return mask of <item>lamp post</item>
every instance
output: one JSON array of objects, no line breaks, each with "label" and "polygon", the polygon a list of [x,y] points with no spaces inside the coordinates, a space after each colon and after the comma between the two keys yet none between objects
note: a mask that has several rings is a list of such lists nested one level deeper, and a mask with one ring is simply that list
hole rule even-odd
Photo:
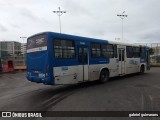
[{"label": "lamp post", "polygon": [[59,20],[60,32],[61,34],[61,21],[60,16],[61,18],[62,14],[66,13],[66,11],[62,11],[61,12],[60,7],[58,7],[59,11],[53,11],[53,13],[55,13],[59,16]]},{"label": "lamp post", "polygon": [[118,15],[121,19],[122,21],[122,42],[123,40],[123,22],[124,18],[128,16],[129,15],[124,15],[125,11],[121,14],[117,14],[117,17]]},{"label": "lamp post", "polygon": [[24,43],[24,38],[25,39],[27,39],[27,37],[20,37],[23,41],[22,43]]}]

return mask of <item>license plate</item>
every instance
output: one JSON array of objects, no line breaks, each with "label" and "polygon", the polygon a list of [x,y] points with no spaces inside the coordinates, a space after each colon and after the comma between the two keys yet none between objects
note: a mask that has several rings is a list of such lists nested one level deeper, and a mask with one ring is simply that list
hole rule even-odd
[{"label": "license plate", "polygon": [[35,71],[33,72],[38,74],[39,72],[40,71]]}]

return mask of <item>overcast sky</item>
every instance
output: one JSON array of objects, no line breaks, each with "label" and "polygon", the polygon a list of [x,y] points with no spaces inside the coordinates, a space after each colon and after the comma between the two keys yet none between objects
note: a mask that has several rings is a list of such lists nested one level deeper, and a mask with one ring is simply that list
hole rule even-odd
[{"label": "overcast sky", "polygon": [[67,11],[67,13],[61,16],[62,26],[62,33],[70,34],[74,35],[90,37],[104,39],[113,41],[117,38],[121,38],[122,28],[122,23],[121,19],[116,14],[122,14],[123,10],[129,16],[124,19],[124,41],[136,43],[139,42],[160,42],[160,0],[0,0],[0,41],[4,40],[7,41],[13,41],[11,40],[22,42],[24,41],[19,38],[22,37],[28,37],[36,33],[47,31],[59,32],[59,20],[57,15],[51,11],[58,10],[58,7],[61,7],[61,10]]}]

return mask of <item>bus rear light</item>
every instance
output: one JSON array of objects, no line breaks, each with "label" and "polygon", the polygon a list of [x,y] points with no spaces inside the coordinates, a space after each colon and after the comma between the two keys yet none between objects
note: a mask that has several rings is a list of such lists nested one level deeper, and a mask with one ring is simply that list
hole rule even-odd
[{"label": "bus rear light", "polygon": [[48,77],[48,73],[46,73],[46,77]]},{"label": "bus rear light", "polygon": [[46,66],[46,73],[50,72],[49,71],[49,66],[50,65]]}]

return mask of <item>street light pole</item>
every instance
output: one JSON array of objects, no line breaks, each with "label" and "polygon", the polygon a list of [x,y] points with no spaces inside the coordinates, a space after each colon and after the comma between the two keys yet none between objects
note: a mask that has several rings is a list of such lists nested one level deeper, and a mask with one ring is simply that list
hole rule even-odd
[{"label": "street light pole", "polygon": [[125,11],[121,14],[117,14],[117,16],[119,16],[122,20],[122,42],[123,40],[123,22],[124,18],[128,16],[129,15],[124,15]]},{"label": "street light pole", "polygon": [[24,43],[24,38],[25,39],[27,39],[27,37],[20,37],[23,41],[22,43]]},{"label": "street light pole", "polygon": [[61,21],[60,16],[61,18],[62,14],[66,13],[66,11],[62,11],[61,12],[60,7],[58,7],[59,11],[53,11],[53,13],[55,13],[59,16],[59,20],[60,32],[61,34]]}]

